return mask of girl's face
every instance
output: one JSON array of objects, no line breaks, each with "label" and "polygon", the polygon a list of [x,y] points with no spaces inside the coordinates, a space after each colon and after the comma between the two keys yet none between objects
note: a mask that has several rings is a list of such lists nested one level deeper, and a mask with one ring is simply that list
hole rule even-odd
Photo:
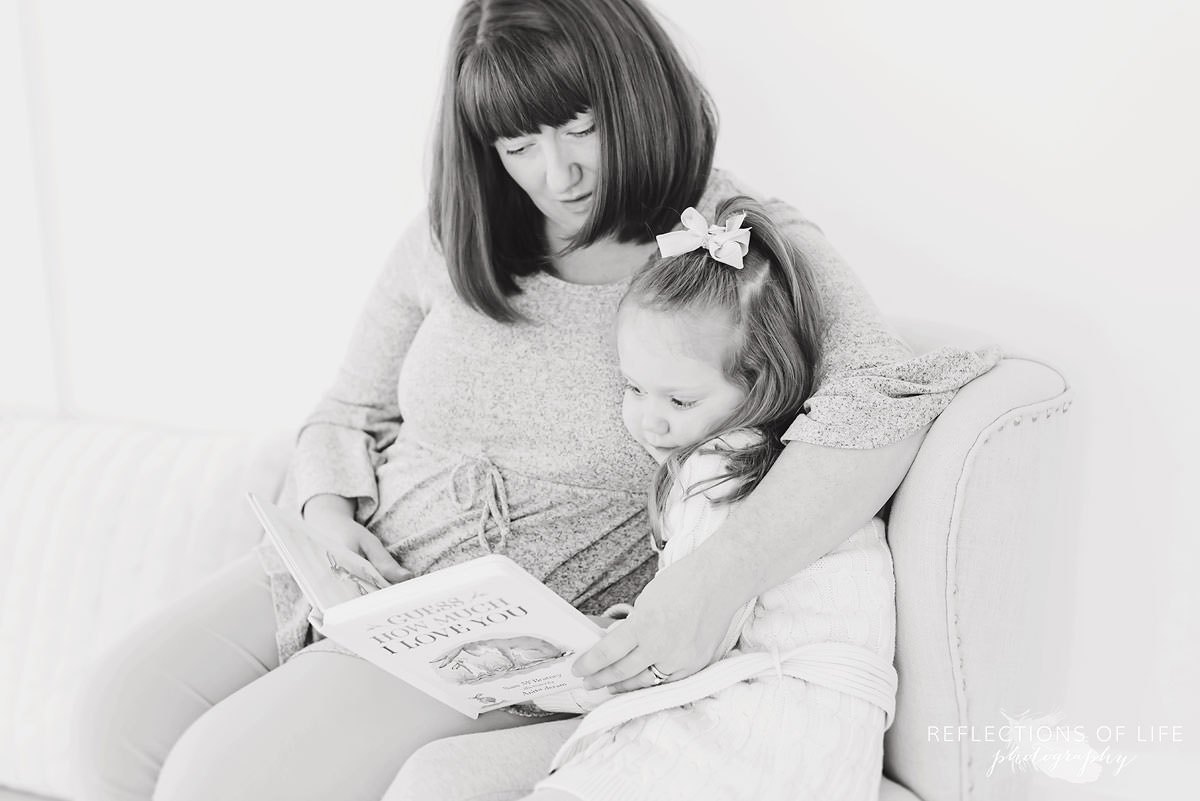
[{"label": "girl's face", "polygon": [[618,313],[617,340],[620,365],[627,383],[623,403],[623,420],[631,435],[661,463],[672,450],[706,440],[737,410],[746,398],[745,390],[728,380],[721,366],[733,335],[729,323],[711,315],[695,315],[684,312],[660,312],[641,308],[627,301]]},{"label": "girl's face", "polygon": [[545,216],[550,240],[567,241],[583,227],[593,206],[600,158],[600,149],[592,113],[585,112],[557,128],[541,126],[538,132],[509,139],[497,139],[494,145],[507,172]]}]

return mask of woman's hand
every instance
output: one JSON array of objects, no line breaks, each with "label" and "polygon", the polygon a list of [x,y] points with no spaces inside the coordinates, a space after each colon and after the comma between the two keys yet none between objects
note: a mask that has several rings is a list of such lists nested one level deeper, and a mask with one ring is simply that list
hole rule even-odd
[{"label": "woman's hand", "polygon": [[358,523],[353,517],[354,503],[348,499],[334,495],[317,495],[305,504],[302,514],[305,520],[311,523],[323,535],[349,550],[366,558],[386,580],[394,584],[413,578],[413,573],[402,566],[386,549],[378,538],[364,526]]},{"label": "woman's hand", "polygon": [[673,681],[697,672],[713,662],[730,624],[742,602],[723,590],[723,583],[715,577],[705,578],[703,564],[688,557],[664,569],[644,588],[628,618],[612,629],[594,646],[575,662],[574,673],[586,677],[585,686],[592,689],[608,685],[613,692],[636,690],[659,683],[647,667],[653,665]]}]

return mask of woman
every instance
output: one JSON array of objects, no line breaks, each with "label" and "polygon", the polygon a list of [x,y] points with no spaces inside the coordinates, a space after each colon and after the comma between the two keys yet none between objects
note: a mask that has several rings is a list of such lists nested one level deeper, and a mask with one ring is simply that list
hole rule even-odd
[{"label": "woman", "polygon": [[[450,43],[428,212],[412,224],[397,245],[366,307],[335,385],[300,433],[286,497],[310,520],[355,546],[394,580],[501,549],[587,613],[638,598],[633,616],[578,661],[593,682],[625,690],[690,675],[711,661],[737,609],[830,550],[874,515],[902,479],[926,428],[960,385],[991,366],[970,354],[951,352],[913,362],[818,230],[778,203],[770,208],[812,263],[829,314],[824,381],[769,475],[706,544],[655,577],[642,496],[654,461],[626,437],[620,418],[621,383],[610,338],[615,309],[630,274],[654,253],[653,234],[670,229],[688,205],[710,216],[716,199],[740,193],[732,179],[711,169],[717,127],[708,97],[640,0],[467,0],[459,14]],[[306,608],[275,559],[264,553],[269,583],[256,561],[238,563],[118,651],[98,674],[79,724],[88,798],[311,798],[378,799],[410,752],[441,736],[542,723],[502,711],[470,721],[325,641],[307,644]]]}]

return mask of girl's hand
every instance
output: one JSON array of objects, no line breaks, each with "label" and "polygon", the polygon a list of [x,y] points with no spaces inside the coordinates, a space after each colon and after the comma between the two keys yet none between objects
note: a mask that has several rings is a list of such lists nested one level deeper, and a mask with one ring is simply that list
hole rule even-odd
[{"label": "girl's hand", "polygon": [[695,559],[685,558],[661,571],[646,587],[638,598],[633,611],[620,625],[609,630],[601,640],[574,663],[574,673],[586,677],[585,686],[591,689],[605,686],[616,693],[639,689],[659,683],[647,667],[652,664],[674,681],[697,672],[716,660],[718,650],[741,602],[724,591],[720,581],[706,581],[697,575]]},{"label": "girl's hand", "polygon": [[367,559],[384,578],[393,584],[401,582],[413,577],[413,573],[402,566],[386,549],[378,538],[368,529],[353,518],[353,503],[339,496],[320,495],[306,502],[303,512],[304,519],[312,523],[322,536],[328,537],[334,542]]}]

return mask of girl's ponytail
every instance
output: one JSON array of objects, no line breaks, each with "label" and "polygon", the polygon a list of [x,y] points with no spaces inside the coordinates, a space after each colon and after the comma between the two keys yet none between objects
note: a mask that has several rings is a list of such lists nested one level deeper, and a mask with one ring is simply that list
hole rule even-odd
[{"label": "girl's ponytail", "polygon": [[[627,296],[654,309],[723,310],[729,314],[735,333],[723,368],[728,379],[746,389],[746,399],[739,410],[705,441],[677,450],[662,464],[652,483],[649,506],[653,531],[661,531],[661,516],[684,461],[717,437],[725,437],[727,473],[696,487],[680,487],[686,496],[726,484],[717,494],[723,504],[742,499],[756,487],[784,448],[783,436],[816,388],[821,358],[820,348],[825,326],[816,280],[806,258],[757,201],[740,195],[718,203],[714,222],[719,226],[736,213],[746,214],[741,226],[751,228],[749,247],[740,270],[717,262],[700,250],[661,260],[635,276]],[[763,435],[754,438],[728,436],[741,429],[753,429]]]},{"label": "girl's ponytail", "polygon": [[[751,318],[745,322],[754,323],[754,318],[770,311],[753,309],[756,300],[761,300],[764,291],[769,291],[765,284],[773,279],[785,287],[791,313],[792,337],[802,352],[801,359],[793,365],[803,386],[802,396],[806,399],[815,388],[816,373],[820,366],[820,346],[824,331],[824,315],[813,271],[804,255],[766,212],[760,203],[746,196],[734,196],[717,205],[716,220],[724,220],[736,213],[746,214],[743,225],[752,229],[750,255],[756,254],[766,262],[765,267],[770,274],[759,280],[741,299],[744,313]],[[793,360],[784,358],[776,367],[783,367]]]}]

